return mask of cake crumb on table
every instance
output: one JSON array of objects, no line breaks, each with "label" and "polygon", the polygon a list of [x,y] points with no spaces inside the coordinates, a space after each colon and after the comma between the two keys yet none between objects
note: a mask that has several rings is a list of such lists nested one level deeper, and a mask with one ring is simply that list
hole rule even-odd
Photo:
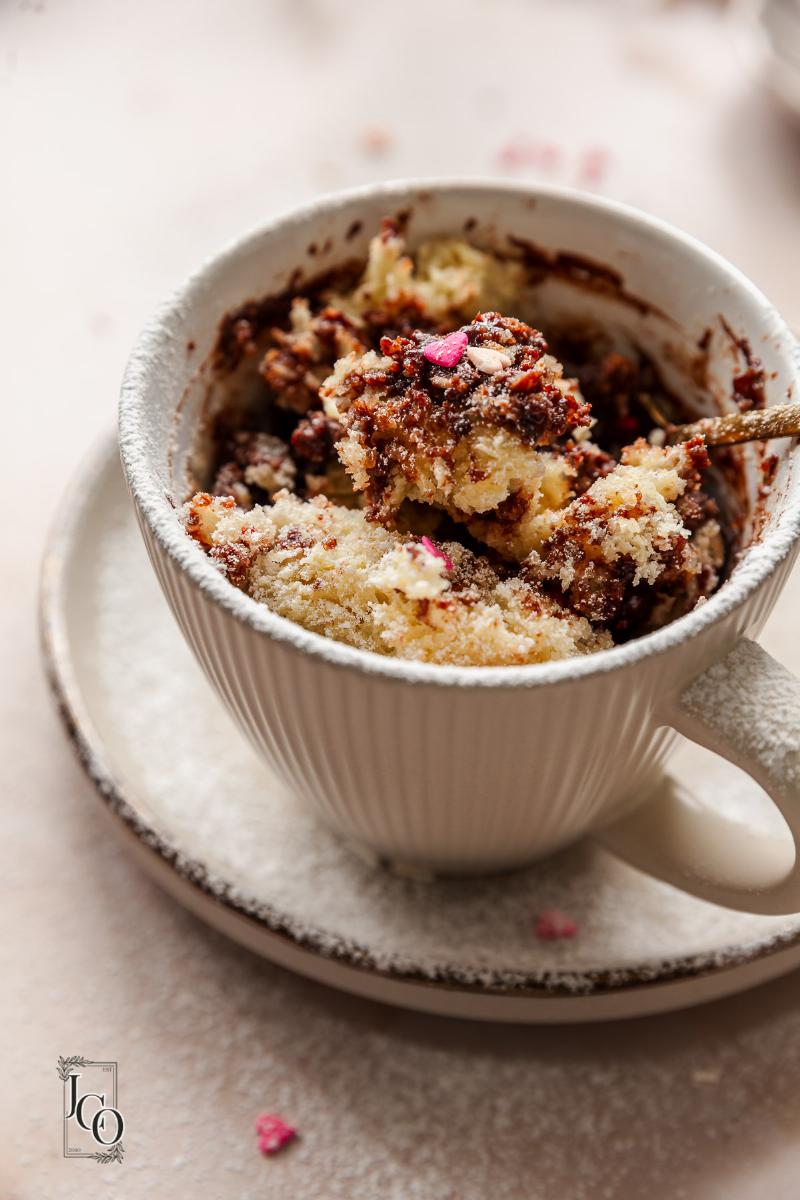
[{"label": "cake crumb on table", "polygon": [[279,1152],[290,1142],[297,1138],[297,1130],[276,1114],[264,1113],[257,1117],[255,1125],[259,1140],[258,1143],[260,1151],[265,1155],[272,1155]]}]

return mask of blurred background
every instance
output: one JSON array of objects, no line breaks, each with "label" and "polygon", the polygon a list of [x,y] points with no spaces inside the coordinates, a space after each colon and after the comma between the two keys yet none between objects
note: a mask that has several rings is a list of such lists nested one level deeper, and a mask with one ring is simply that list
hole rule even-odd
[{"label": "blurred background", "polygon": [[[137,0],[6,0],[0,7],[0,124],[4,169],[0,258],[3,264],[3,323],[13,351],[6,396],[49,395],[53,437],[40,447],[49,475],[62,470],[62,432],[92,434],[105,410],[111,414],[123,361],[136,331],[159,300],[208,252],[274,212],[327,190],[403,175],[496,175],[580,186],[641,206],[707,240],[760,283],[790,319],[799,323],[800,136],[787,110],[762,85],[754,6],[685,0],[346,0]],[[790,47],[795,0],[771,0],[778,44]],[[67,374],[71,403],[54,402]],[[47,313],[46,349],[40,339]]]},{"label": "blurred background", "polygon": [[[144,879],[110,839],[52,713],[39,668],[33,615],[42,542],[75,466],[96,435],[111,428],[125,358],[136,332],[160,300],[204,257],[246,227],[321,192],[394,176],[487,175],[572,185],[638,205],[687,229],[736,262],[800,326],[800,21],[796,0],[730,5],[708,0],[234,0],[5,0],[0,5],[0,310],[5,493],[12,517],[4,523],[1,732],[6,798],[0,861],[6,930],[0,937],[0,1027],[9,1088],[1,1106],[0,1195],[18,1200],[105,1196],[382,1197],[481,1200],[527,1197],[795,1198],[799,1164],[800,984],[791,979],[703,1014],[638,1022],[616,1033],[582,1029],[559,1041],[552,1031],[485,1030],[399,1013],[340,997],[256,961],[194,922]],[[74,1052],[119,1054],[132,1132],[130,1160],[102,1177],[59,1159],[54,1058]],[[284,1164],[260,1162],[252,1147],[251,1116],[278,1079],[280,1102],[329,1114]],[[691,1071],[710,1056],[724,1071],[713,1097],[691,1086]],[[515,1133],[520,1095],[538,1098],[522,1141]],[[576,1155],[565,1155],[562,1135],[574,1127],[580,1138]],[[142,929],[149,940],[148,979],[141,977]]]}]

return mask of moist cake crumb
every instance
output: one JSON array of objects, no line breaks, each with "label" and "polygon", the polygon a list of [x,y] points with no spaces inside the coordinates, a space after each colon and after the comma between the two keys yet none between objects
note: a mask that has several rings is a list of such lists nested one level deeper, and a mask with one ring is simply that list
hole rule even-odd
[{"label": "moist cake crumb", "polygon": [[335,637],[359,648],[419,661],[473,665],[518,665],[591,652],[612,645],[609,635],[521,578],[505,578],[483,557],[452,541],[437,545],[371,523],[363,511],[347,509],[321,496],[307,501],[281,491],[270,505],[243,511],[232,499],[198,494],[182,509],[184,525],[230,582],[279,614],[323,635]]},{"label": "moist cake crumb", "polygon": [[[709,461],[701,438],[670,448],[635,436],[648,426],[657,374],[598,338],[598,351],[565,368],[541,331],[511,312],[524,309],[526,275],[523,264],[452,238],[434,239],[408,254],[400,221],[386,220],[373,241],[360,279],[350,272],[348,285],[292,296],[281,323],[278,303],[259,321],[255,301],[226,322],[258,369],[264,394],[258,427],[230,421],[222,431],[209,490],[196,492],[179,513],[186,529],[232,585],[313,632],[371,651],[419,661],[475,666],[525,664],[591,653],[670,621],[704,600],[718,584],[727,552],[718,510],[703,484]],[[571,363],[582,342],[579,335],[561,341]]]}]

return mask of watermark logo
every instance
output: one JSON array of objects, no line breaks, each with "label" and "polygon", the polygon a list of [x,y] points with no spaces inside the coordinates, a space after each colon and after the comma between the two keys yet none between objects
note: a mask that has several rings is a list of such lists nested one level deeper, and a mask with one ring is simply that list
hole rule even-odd
[{"label": "watermark logo", "polygon": [[57,1073],[63,1084],[63,1120],[64,1158],[90,1158],[101,1163],[122,1162],[124,1154],[122,1139],[124,1131],[124,1120],[118,1106],[118,1062],[88,1060],[80,1056],[58,1058]]}]

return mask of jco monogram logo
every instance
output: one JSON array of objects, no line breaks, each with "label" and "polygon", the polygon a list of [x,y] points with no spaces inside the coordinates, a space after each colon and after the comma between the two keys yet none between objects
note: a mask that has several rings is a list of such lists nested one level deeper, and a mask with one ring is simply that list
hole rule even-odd
[{"label": "jco monogram logo", "polygon": [[124,1151],[121,1140],[124,1132],[124,1120],[117,1104],[117,1063],[88,1060],[80,1056],[58,1059],[58,1074],[64,1085],[64,1157],[87,1157],[102,1163],[122,1162]]}]

